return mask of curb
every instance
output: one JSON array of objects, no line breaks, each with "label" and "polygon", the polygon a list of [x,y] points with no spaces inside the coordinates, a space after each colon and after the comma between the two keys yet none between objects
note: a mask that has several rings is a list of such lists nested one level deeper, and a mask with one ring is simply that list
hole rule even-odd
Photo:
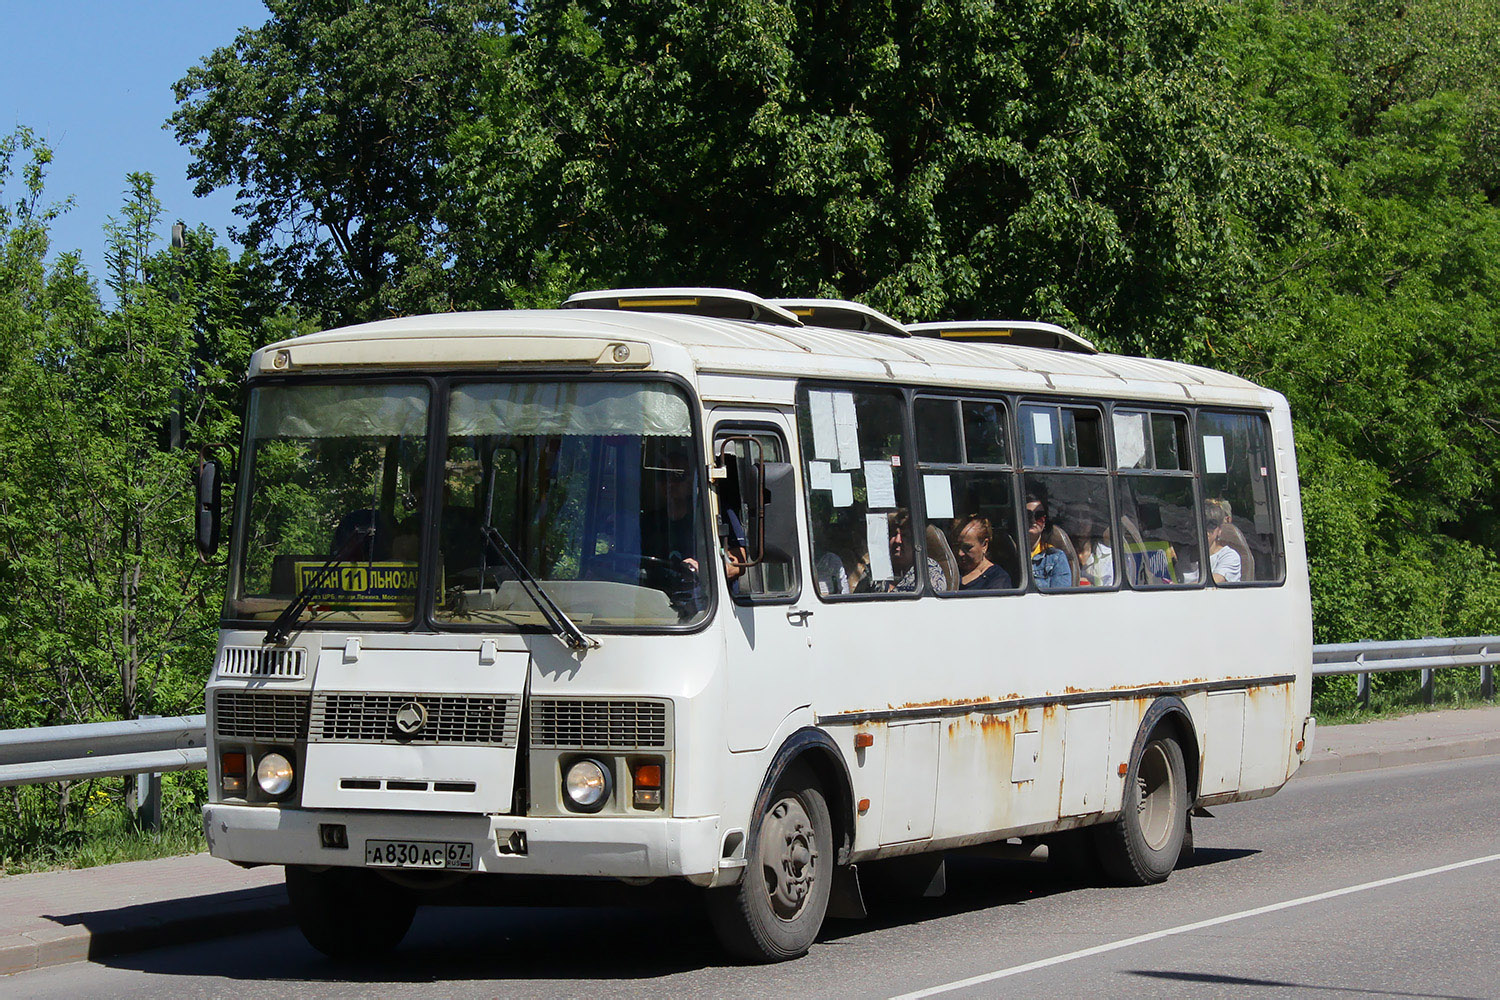
[{"label": "curb", "polygon": [[1302,765],[1294,776],[1316,777],[1321,775],[1347,773],[1416,764],[1423,764],[1500,754],[1500,735],[1459,741],[1432,743],[1426,745],[1366,751],[1342,755],[1329,751],[1326,756],[1316,756]]},{"label": "curb", "polygon": [[270,886],[170,900],[76,915],[77,923],[55,925],[0,937],[0,976],[74,962],[111,957],[175,944],[195,942],[288,925],[293,921],[283,885]]}]

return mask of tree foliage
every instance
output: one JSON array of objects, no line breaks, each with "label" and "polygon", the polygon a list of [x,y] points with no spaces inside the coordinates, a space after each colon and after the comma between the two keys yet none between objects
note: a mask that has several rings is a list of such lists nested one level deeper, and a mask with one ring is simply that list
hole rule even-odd
[{"label": "tree foliage", "polygon": [[855,297],[902,317],[1018,315],[1062,321],[1123,349],[1177,355],[1197,349],[1204,325],[1252,264],[1254,245],[1293,220],[1312,180],[1292,152],[1244,126],[1207,47],[1218,12],[1207,0],[1160,0],[1124,5],[1084,0],[996,4],[974,2],[813,4],[734,0],[713,3],[544,1],[528,5],[518,33],[495,43],[476,111],[452,142],[450,235],[463,271],[477,277],[476,301],[541,302],[579,284],[723,284],[772,293]]},{"label": "tree foliage", "polygon": [[399,0],[353,4],[339,0],[267,0],[271,17],[263,26],[243,28],[233,44],[210,53],[174,86],[180,107],[169,122],[195,158],[189,171],[200,195],[225,186],[237,189],[237,213],[248,221],[241,239],[257,251],[295,304],[331,323],[446,307],[448,275],[438,246],[444,191],[436,179],[455,110],[465,108],[484,58],[478,43],[495,5],[481,1]]}]

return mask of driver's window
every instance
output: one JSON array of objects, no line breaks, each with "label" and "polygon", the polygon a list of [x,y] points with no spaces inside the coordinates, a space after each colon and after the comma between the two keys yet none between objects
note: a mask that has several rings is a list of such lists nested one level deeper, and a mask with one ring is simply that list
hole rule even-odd
[{"label": "driver's window", "polygon": [[[716,529],[721,563],[731,596],[738,601],[795,596],[797,585],[794,566],[789,560],[766,559],[740,569],[739,561],[758,547],[745,536],[746,525],[751,521],[748,515],[748,500],[737,487],[731,486],[718,490],[718,511]],[[716,431],[714,454],[722,460],[728,477],[735,477],[739,470],[759,460],[767,462],[787,462],[785,444],[777,432],[764,428],[732,428],[721,425]]]}]

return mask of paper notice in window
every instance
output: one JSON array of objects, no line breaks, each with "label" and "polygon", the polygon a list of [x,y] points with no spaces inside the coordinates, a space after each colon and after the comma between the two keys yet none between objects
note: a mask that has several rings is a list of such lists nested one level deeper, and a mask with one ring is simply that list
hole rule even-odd
[{"label": "paper notice in window", "polygon": [[1047,411],[1037,412],[1033,411],[1032,417],[1034,440],[1037,445],[1050,445],[1054,443],[1053,433],[1051,423],[1052,413]]},{"label": "paper notice in window", "polygon": [[944,475],[925,475],[923,480],[927,519],[931,520],[938,519],[950,519],[954,517],[950,476]]},{"label": "paper notice in window", "polygon": [[897,505],[892,468],[889,462],[871,461],[865,465],[867,496],[867,504],[869,509],[894,509]]},{"label": "paper notice in window", "polygon": [[1227,472],[1227,467],[1223,436],[1207,436],[1203,437],[1204,463],[1204,474],[1223,474]]},{"label": "paper notice in window", "polygon": [[890,558],[889,543],[888,518],[886,514],[866,514],[866,542],[868,552],[871,578],[876,581],[893,579],[894,575]]},{"label": "paper notice in window", "polygon": [[853,503],[853,497],[852,474],[845,472],[831,473],[832,502],[834,507],[839,508],[850,507]]},{"label": "paper notice in window", "polygon": [[826,461],[811,461],[809,465],[809,488],[813,490],[833,490],[833,473],[831,463]]},{"label": "paper notice in window", "polygon": [[1127,469],[1142,467],[1146,453],[1145,428],[1146,415],[1139,413],[1125,413],[1115,412],[1114,422],[1118,468]]},{"label": "paper notice in window", "polygon": [[834,417],[833,393],[823,391],[810,391],[808,395],[808,404],[812,427],[814,458],[828,460],[837,458],[837,441]]},{"label": "paper notice in window", "polygon": [[837,455],[840,469],[847,470],[859,469],[861,464],[858,437],[858,420],[852,392],[833,393],[833,411],[837,445]]}]

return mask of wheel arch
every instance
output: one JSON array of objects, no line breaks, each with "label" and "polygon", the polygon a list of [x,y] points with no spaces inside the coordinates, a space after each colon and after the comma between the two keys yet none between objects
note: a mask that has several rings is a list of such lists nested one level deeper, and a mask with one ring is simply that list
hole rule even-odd
[{"label": "wheel arch", "polygon": [[788,736],[773,756],[755,801],[747,849],[752,851],[759,836],[758,818],[769,808],[771,795],[783,775],[793,765],[803,763],[811,769],[818,779],[828,803],[837,864],[847,864],[852,850],[855,823],[852,781],[847,764],[837,745],[825,731],[812,726],[804,726]]},{"label": "wheel arch", "polygon": [[1158,733],[1172,736],[1181,748],[1186,771],[1190,804],[1197,801],[1201,758],[1196,730],[1191,713],[1184,702],[1174,694],[1156,698],[1147,709],[1138,727],[1129,760],[1136,760],[1148,742]]}]

